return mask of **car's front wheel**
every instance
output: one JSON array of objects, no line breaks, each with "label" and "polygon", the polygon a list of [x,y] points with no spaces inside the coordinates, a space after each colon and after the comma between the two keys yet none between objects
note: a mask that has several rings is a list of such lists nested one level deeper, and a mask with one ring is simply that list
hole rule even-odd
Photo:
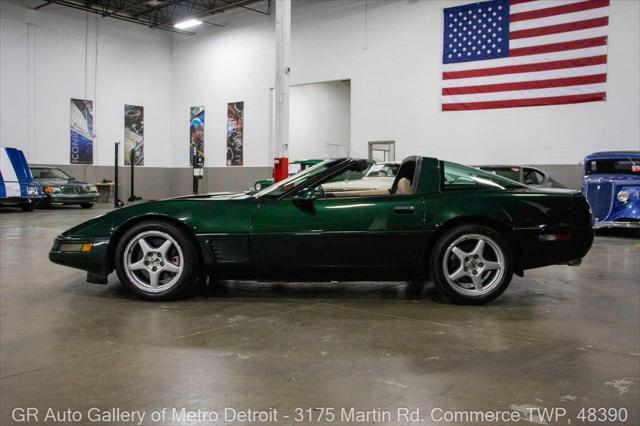
[{"label": "car's front wheel", "polygon": [[432,254],[431,269],[434,281],[438,288],[454,303],[473,305],[481,305],[492,301],[505,291],[512,279],[514,262],[512,250],[504,237],[493,229],[479,225],[462,225],[448,231],[438,240]]},{"label": "car's front wheel", "polygon": [[80,204],[81,208],[85,209],[89,209],[89,208],[93,207],[94,204],[90,202],[85,202]]},{"label": "car's front wheel", "polygon": [[118,244],[116,250],[116,271],[120,281],[127,288],[143,299],[152,300],[165,300],[177,297],[184,293],[191,285],[197,276],[199,257],[193,242],[181,229],[169,223],[163,222],[145,222],[136,225],[125,232]]},{"label": "car's front wheel", "polygon": [[29,212],[34,210],[35,207],[34,203],[24,203],[20,205],[21,210],[25,212]]}]

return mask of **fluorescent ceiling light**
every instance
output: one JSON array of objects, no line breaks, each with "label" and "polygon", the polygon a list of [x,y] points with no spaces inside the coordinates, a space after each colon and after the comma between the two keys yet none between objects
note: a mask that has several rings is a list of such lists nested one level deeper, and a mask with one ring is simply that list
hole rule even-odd
[{"label": "fluorescent ceiling light", "polygon": [[202,21],[195,19],[187,19],[189,20],[182,21],[175,24],[174,25],[175,28],[181,29],[185,29],[194,27],[199,25],[202,24]]}]

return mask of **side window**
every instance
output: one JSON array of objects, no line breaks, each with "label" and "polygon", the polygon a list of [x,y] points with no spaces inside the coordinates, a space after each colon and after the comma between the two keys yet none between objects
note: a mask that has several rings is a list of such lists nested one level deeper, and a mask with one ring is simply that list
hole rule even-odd
[{"label": "side window", "polygon": [[316,198],[337,198],[356,197],[379,196],[390,195],[390,190],[394,180],[393,178],[383,179],[363,179],[364,175],[363,171],[353,170],[348,170],[331,178],[314,188],[316,194]]},{"label": "side window", "polygon": [[454,163],[443,161],[443,190],[474,189],[488,189],[503,190],[508,187],[520,187],[521,185],[514,181],[495,174],[484,171],[477,168],[469,167]]},{"label": "side window", "polygon": [[544,176],[539,172],[535,170],[531,169],[525,169],[523,179],[525,184],[528,185],[539,185],[543,183],[544,181]]}]

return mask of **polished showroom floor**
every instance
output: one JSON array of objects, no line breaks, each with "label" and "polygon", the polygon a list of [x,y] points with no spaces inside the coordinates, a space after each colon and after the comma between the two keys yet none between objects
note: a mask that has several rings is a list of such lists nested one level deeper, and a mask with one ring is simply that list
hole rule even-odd
[{"label": "polished showroom floor", "polygon": [[46,259],[52,240],[60,232],[107,209],[100,207],[89,210],[69,208],[22,213],[18,210],[0,209],[0,425],[10,424],[11,410],[21,407],[86,410],[91,407],[153,410],[168,407],[209,410],[278,408],[282,414],[300,407],[353,407],[357,409],[421,408],[427,425],[432,408],[448,410],[525,410],[529,407],[563,407],[575,415],[581,407],[626,407],[630,424],[640,424],[640,240],[617,235],[599,236],[581,267],[555,266],[526,272],[525,278],[515,277],[510,289],[494,303],[483,308],[446,305],[429,282],[424,289],[415,283],[280,283],[226,282],[218,291],[175,302],[153,303],[140,301],[123,291],[113,273],[107,286],[85,284],[83,272],[52,264]]}]

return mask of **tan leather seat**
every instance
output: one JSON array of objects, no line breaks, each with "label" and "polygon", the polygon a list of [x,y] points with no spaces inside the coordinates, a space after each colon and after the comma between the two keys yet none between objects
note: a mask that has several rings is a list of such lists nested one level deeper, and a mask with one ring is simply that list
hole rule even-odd
[{"label": "tan leather seat", "polygon": [[401,178],[398,182],[397,187],[397,189],[395,193],[398,195],[402,195],[411,194],[411,182],[409,179],[405,178]]}]

